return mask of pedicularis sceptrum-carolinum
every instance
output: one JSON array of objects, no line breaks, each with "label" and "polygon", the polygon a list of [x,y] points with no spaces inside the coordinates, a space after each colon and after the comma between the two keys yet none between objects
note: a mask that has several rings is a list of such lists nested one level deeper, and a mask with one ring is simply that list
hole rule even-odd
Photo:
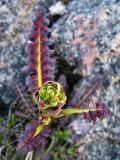
[{"label": "pedicularis sceptrum-carolinum", "polygon": [[[98,117],[100,119],[105,117],[110,114],[110,110],[106,108],[104,103],[100,100],[96,99],[93,100],[91,97],[101,82],[101,77],[93,78],[93,79],[85,94],[82,99],[79,100],[79,103],[74,105],[67,108],[63,108],[68,100],[66,94],[62,85],[54,80],[55,61],[51,58],[52,52],[49,48],[49,43],[50,45],[52,41],[46,37],[50,30],[47,26],[49,22],[47,18],[46,10],[42,5],[40,7],[34,10],[32,17],[32,23],[26,36],[27,42],[25,50],[26,50],[26,54],[28,62],[27,66],[25,66],[23,70],[25,70],[30,74],[27,78],[26,82],[29,87],[33,101],[39,113],[39,115],[36,120],[33,113],[33,122],[26,125],[25,130],[19,137],[18,140],[19,142],[16,149],[26,152],[33,151],[41,148],[45,143],[51,132],[50,125],[53,121],[59,118],[73,114],[83,114],[84,118],[95,121]],[[87,107],[83,107],[85,103]]]}]

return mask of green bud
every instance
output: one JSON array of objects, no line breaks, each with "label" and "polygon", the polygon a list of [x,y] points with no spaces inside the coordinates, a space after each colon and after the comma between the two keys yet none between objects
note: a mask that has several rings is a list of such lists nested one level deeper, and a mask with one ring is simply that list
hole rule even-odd
[{"label": "green bud", "polygon": [[50,86],[47,88],[47,95],[51,98],[53,98],[55,96],[56,92],[54,87]]},{"label": "green bud", "polygon": [[40,98],[44,99],[46,97],[47,89],[48,88],[44,87],[40,89],[42,90],[39,91],[39,94]]},{"label": "green bud", "polygon": [[63,90],[61,85],[59,83],[52,81],[53,82],[49,82],[48,84],[43,85],[38,92],[39,96],[39,101],[41,100],[45,100],[46,106],[45,104],[45,109],[51,107],[56,107],[60,104],[58,103],[65,103],[66,99],[67,99],[65,94]]}]

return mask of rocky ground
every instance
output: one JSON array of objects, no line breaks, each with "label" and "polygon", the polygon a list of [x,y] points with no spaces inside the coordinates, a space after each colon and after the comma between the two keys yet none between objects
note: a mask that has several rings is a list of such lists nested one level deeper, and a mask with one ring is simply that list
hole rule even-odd
[{"label": "rocky ground", "polygon": [[[120,160],[120,141],[119,137],[120,131],[120,63],[120,2],[117,0],[63,0],[60,1],[54,0],[49,1],[43,0],[49,14],[52,30],[51,36],[54,40],[55,44],[55,56],[57,57],[59,66],[58,67],[58,75],[63,74],[67,77],[67,83],[73,85],[74,90],[73,91],[74,95],[72,99],[78,96],[80,92],[80,88],[85,79],[89,77],[92,77],[99,73],[104,79],[103,84],[99,93],[101,97],[111,109],[112,113],[111,117],[101,122],[99,121],[95,124],[84,121],[81,117],[77,116],[69,125],[73,132],[73,138],[79,146],[78,151],[79,155],[78,159],[81,160]],[[24,57],[25,53],[24,49],[25,45],[25,41],[24,34],[30,21],[30,16],[34,6],[40,4],[40,0],[1,0],[0,3],[0,101],[0,109],[3,105],[8,109],[8,105],[16,98],[11,86],[13,80],[17,78],[24,80],[24,77],[21,77],[21,69],[24,64]],[[66,65],[61,66],[60,61],[65,62]],[[76,81],[81,85],[78,89]],[[72,78],[68,77],[72,75]]]}]

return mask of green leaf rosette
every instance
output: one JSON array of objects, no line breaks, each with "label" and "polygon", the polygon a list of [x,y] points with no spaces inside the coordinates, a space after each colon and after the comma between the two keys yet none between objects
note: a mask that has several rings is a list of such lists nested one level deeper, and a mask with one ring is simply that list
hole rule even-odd
[{"label": "green leaf rosette", "polygon": [[38,98],[40,103],[40,101],[44,102],[44,109],[52,107],[57,107],[60,103],[63,104],[66,102],[67,98],[63,89],[61,85],[57,82],[52,81],[50,82],[49,82],[46,84],[42,86],[38,92]]}]

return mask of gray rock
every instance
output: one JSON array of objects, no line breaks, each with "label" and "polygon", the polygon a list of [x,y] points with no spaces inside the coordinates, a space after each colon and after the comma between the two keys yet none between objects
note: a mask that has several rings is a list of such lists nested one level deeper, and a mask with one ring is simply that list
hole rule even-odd
[{"label": "gray rock", "polygon": [[[76,115],[76,120],[74,117],[74,124],[72,121],[70,125],[74,132],[73,139],[79,143],[80,145],[78,152],[80,151],[79,160],[91,160],[89,159],[98,160],[103,160],[101,159],[110,160],[118,160],[120,156],[119,150],[120,150],[119,132],[120,128],[120,97],[119,99],[120,91],[120,33],[120,2],[116,0],[83,0],[79,1],[77,0],[73,0],[68,4],[66,8],[66,12],[63,16],[59,18],[57,22],[53,25],[52,36],[55,40],[55,48],[57,55],[65,59],[69,65],[73,65],[77,68],[72,72],[83,76],[87,76],[92,77],[98,73],[103,77],[103,84],[99,92],[99,97],[103,99],[112,112],[112,116],[101,123],[100,121],[97,121],[93,128],[89,130],[89,125],[86,125],[86,130],[80,129],[85,127],[82,124],[82,120],[80,121],[80,117]],[[81,87],[80,85],[76,85],[76,90],[71,98],[75,99],[79,96],[82,91],[77,92]],[[84,77],[80,82],[84,82]]]},{"label": "gray rock", "polygon": [[[82,0],[80,1],[74,0],[70,2],[66,8],[66,13],[60,18],[58,20],[53,26],[52,36],[55,40],[55,45],[56,53],[62,57],[64,57],[69,64],[71,65],[75,65],[76,69],[75,68],[74,73],[77,73],[83,76],[86,76],[91,75],[94,68],[96,58],[99,59],[103,57],[104,54],[104,57],[108,56],[112,58],[114,54],[115,55],[118,56],[119,54],[118,48],[119,43],[120,21],[119,22],[120,6],[119,8],[120,3],[118,1],[110,0],[111,1],[105,0],[99,0],[101,1],[93,0],[94,1],[86,0]],[[107,68],[107,63],[106,66]]]}]

